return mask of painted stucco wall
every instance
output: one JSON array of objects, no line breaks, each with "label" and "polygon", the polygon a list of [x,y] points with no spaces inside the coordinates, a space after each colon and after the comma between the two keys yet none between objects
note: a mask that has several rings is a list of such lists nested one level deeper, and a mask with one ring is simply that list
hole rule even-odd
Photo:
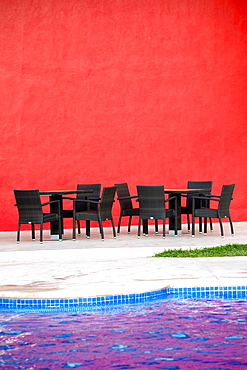
[{"label": "painted stucco wall", "polygon": [[[38,189],[42,190],[75,188],[78,183],[100,182],[104,187],[120,182],[128,182],[133,194],[137,184],[156,184],[168,187],[185,187],[188,180],[214,180],[213,193],[219,194],[222,184],[236,183],[236,187],[232,209],[233,221],[247,220],[246,192],[247,104],[247,0],[31,0],[0,0],[0,113],[1,141],[0,164],[1,172],[0,231],[16,230],[17,214],[14,204],[13,189]],[[117,202],[114,206],[114,215],[118,213]]]}]

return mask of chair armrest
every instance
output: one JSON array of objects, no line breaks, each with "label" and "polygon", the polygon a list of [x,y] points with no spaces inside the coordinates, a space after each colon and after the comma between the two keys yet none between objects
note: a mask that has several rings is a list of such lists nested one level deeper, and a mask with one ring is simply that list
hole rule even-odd
[{"label": "chair armrest", "polygon": [[193,195],[192,200],[197,199],[201,200],[203,199],[212,201],[210,200],[219,201],[220,201],[221,196],[220,198],[220,196],[216,198],[214,197],[216,196],[194,196]]},{"label": "chair armrest", "polygon": [[138,198],[137,194],[136,196],[132,196],[118,197],[117,200],[121,200],[128,199]]},{"label": "chair armrest", "polygon": [[171,196],[173,197],[170,197],[164,200],[166,202],[167,202],[174,199],[177,200],[177,197],[175,196]]},{"label": "chair armrest", "polygon": [[202,200],[215,201],[220,202],[221,199],[217,198],[213,198],[212,196],[193,196],[192,199],[192,213],[193,215],[196,208],[195,207],[195,200],[197,199]]},{"label": "chair armrest", "polygon": [[60,219],[61,215],[61,205],[60,200],[55,200],[51,201],[41,204],[41,206],[45,206],[53,203],[58,203],[58,214]]},{"label": "chair armrest", "polygon": [[74,204],[76,202],[84,202],[88,203],[101,204],[101,202],[100,201],[96,201],[87,199],[82,199],[74,198],[73,200]]},{"label": "chair armrest", "polygon": [[60,200],[55,200],[51,201],[41,204],[41,206],[45,206],[49,204],[56,203],[58,203],[60,206]]},{"label": "chair armrest", "polygon": [[[90,199],[81,200],[76,198],[74,199],[73,200],[74,206],[76,202],[83,202],[93,204],[97,204],[99,205],[103,203],[100,201],[88,200]],[[115,202],[115,200],[112,201]],[[100,197],[99,199],[101,199]],[[75,210],[75,207],[74,208]]]},{"label": "chair armrest", "polygon": [[62,199],[72,200],[72,201],[76,200],[77,201],[84,202],[88,200],[89,199],[93,200],[94,199],[100,200],[101,198],[96,197],[84,198],[86,199],[76,198],[66,197],[62,197]]}]

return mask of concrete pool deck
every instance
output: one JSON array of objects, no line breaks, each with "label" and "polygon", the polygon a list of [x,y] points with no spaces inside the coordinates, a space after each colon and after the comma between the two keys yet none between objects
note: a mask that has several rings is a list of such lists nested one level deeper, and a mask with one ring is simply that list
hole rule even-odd
[{"label": "concrete pool deck", "polygon": [[[155,253],[161,252],[165,249],[187,249],[199,247],[208,247],[232,243],[247,243],[247,222],[234,223],[235,237],[230,236],[229,223],[224,224],[225,237],[221,238],[218,224],[214,224],[214,231],[205,236],[197,231],[194,239],[187,232],[187,226],[183,224],[183,235],[176,237],[167,235],[166,240],[160,235],[155,235],[153,228],[150,225],[150,233],[148,237],[137,238],[137,228],[133,227],[130,234],[127,233],[127,227],[123,227],[117,239],[113,239],[111,229],[105,228],[105,240],[101,241],[98,228],[92,229],[92,235],[90,239],[85,239],[85,229],[76,241],[66,239],[61,242],[46,240],[41,245],[38,239],[32,242],[30,230],[21,232],[21,244],[16,244],[16,232],[0,232],[0,297],[13,298],[32,298],[43,299],[56,298],[82,298],[122,294],[142,293],[161,289],[166,287],[247,286],[247,257],[197,258],[152,258]],[[71,238],[71,230],[66,230],[65,238]],[[49,237],[48,232],[44,237]],[[38,231],[36,237],[40,237]]]}]

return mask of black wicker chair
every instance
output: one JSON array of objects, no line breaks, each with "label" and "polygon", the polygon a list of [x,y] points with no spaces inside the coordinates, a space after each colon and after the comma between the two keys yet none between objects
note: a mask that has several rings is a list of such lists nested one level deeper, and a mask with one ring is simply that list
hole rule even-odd
[{"label": "black wicker chair", "polygon": [[[78,184],[77,186],[77,190],[84,190],[84,191],[88,190],[91,192],[78,193],[76,199],[79,200],[75,203],[76,211],[77,212],[81,212],[89,210],[96,211],[98,207],[98,205],[97,204],[85,202],[86,199],[89,199],[97,201],[101,199],[100,198],[101,184]],[[63,218],[72,218],[73,220],[73,209],[69,210],[63,210]],[[80,225],[80,220],[77,220],[78,234],[79,235],[81,234]],[[63,199],[68,199],[73,200],[73,198],[63,197]]]},{"label": "black wicker chair", "polygon": [[[211,181],[199,181],[201,182],[195,181],[188,181],[187,188],[190,189],[206,189],[206,192],[203,193],[203,196],[208,196],[211,194],[213,182]],[[196,194],[190,193],[186,195],[183,195],[187,197],[186,201],[186,205],[182,207],[181,208],[181,214],[186,214],[187,216],[188,231],[190,231],[190,215],[192,215],[192,199]],[[207,207],[208,209],[209,205],[209,200],[196,199],[195,204],[195,208]],[[202,221],[200,217],[199,224],[199,231],[202,232]],[[211,230],[213,229],[212,225],[212,221],[210,217],[210,226]]]},{"label": "black wicker chair", "polygon": [[[138,237],[140,237],[140,231],[141,221],[152,219],[156,220],[163,219],[163,238],[165,238],[165,223],[167,217],[175,217],[175,235],[177,235],[177,206],[176,202],[177,198],[175,196],[169,198],[165,200],[164,197],[164,186],[137,186],[138,197],[139,201],[139,214],[138,233]],[[164,204],[172,199],[176,200],[175,201],[175,209],[166,209]]]},{"label": "black wicker chair", "polygon": [[[40,243],[43,243],[43,223],[50,222],[58,221],[59,227],[59,241],[62,241],[61,222],[60,205],[60,201],[56,200],[48,202],[41,204],[39,190],[14,190],[15,197],[19,215],[17,237],[17,243],[21,242],[20,241],[20,230],[22,224],[31,224],[32,232],[32,239],[35,240],[35,224],[40,224]],[[52,203],[57,203],[58,213],[44,213],[41,208]]]},{"label": "black wicker chair", "polygon": [[135,196],[131,196],[129,191],[128,184],[126,183],[123,183],[119,184],[115,184],[117,192],[118,198],[120,205],[120,213],[118,223],[117,233],[120,234],[120,229],[122,217],[126,217],[125,216],[129,217],[128,226],[128,233],[130,233],[132,217],[135,216],[139,216],[139,205],[138,203],[138,208],[134,208],[133,206],[132,199],[136,198],[137,200],[137,195]]},{"label": "black wicker chair", "polygon": [[100,201],[85,199],[84,202],[98,206],[96,210],[91,209],[83,211],[77,211],[76,207],[76,203],[80,202],[80,200],[76,199],[73,200],[74,204],[73,211],[73,240],[77,239],[76,238],[76,230],[75,232],[76,225],[76,221],[85,220],[86,222],[86,235],[88,239],[90,236],[90,221],[98,221],[102,240],[104,240],[104,233],[102,223],[102,221],[110,220],[112,224],[113,234],[114,238],[116,238],[116,235],[114,223],[112,215],[112,208],[116,190],[116,186],[112,187],[104,187],[103,189],[102,196]]},{"label": "black wicker chair", "polygon": [[[219,196],[212,195],[210,196],[202,197],[194,196],[192,202],[192,238],[195,234],[195,217],[204,217],[204,234],[207,235],[207,218],[218,218],[221,232],[221,236],[224,237],[223,227],[221,219],[224,218],[228,218],[230,223],[231,233],[233,236],[234,234],[233,226],[230,214],[230,206],[234,189],[236,184],[229,185],[223,185],[222,188],[221,195]],[[197,200],[201,201],[203,197],[206,201],[214,201],[218,202],[218,208],[196,208],[196,202]]]}]

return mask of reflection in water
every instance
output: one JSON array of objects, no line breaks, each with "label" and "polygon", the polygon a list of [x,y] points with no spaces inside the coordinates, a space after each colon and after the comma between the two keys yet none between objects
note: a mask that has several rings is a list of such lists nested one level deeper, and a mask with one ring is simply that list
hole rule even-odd
[{"label": "reflection in water", "polygon": [[75,368],[98,369],[196,369],[205,370],[211,369],[230,370],[247,368],[247,302],[235,300],[165,300],[146,304],[115,308],[110,311],[67,313],[56,314],[0,313],[0,368],[7,369],[64,369]]}]

